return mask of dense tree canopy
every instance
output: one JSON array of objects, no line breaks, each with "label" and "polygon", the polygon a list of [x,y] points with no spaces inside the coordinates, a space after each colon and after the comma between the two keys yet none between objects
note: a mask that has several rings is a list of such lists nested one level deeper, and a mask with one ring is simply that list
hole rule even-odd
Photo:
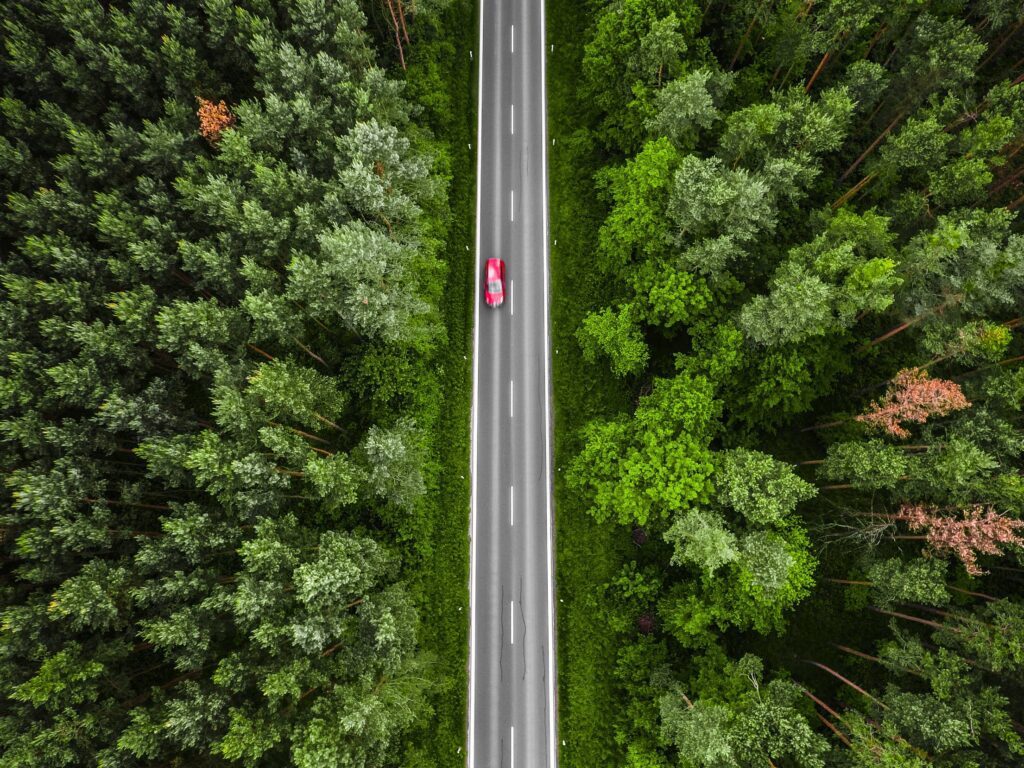
[{"label": "dense tree canopy", "polygon": [[[1024,223],[1024,15],[1018,1],[595,0],[572,8],[575,37],[571,103],[574,184],[596,213],[578,235],[601,291],[553,297],[583,311],[558,337],[579,378],[606,380],[578,425],[560,420],[558,501],[614,544],[558,567],[602,572],[597,589],[570,597],[602,624],[601,726],[613,748],[594,764],[646,768],[1014,768],[1024,762],[1024,482],[1019,469],[1024,450]],[[0,766],[427,766],[447,763],[402,740],[431,725],[434,697],[453,688],[420,643],[429,626],[415,582],[434,556],[420,517],[436,482],[445,350],[453,324],[442,299],[446,277],[465,269],[444,257],[450,182],[465,183],[425,116],[455,122],[443,62],[465,52],[442,44],[417,61],[415,18],[430,26],[449,0],[355,2],[13,0],[5,5],[0,37],[0,555]]]},{"label": "dense tree canopy", "polygon": [[599,2],[589,14],[580,67],[586,87],[577,110],[596,146],[593,179],[601,225],[592,241],[614,305],[588,305],[576,335],[584,361],[634,404],[583,425],[565,483],[599,525],[626,525],[639,548],[593,598],[606,614],[619,650],[614,689],[623,714],[615,719],[616,764],[634,766],[1015,766],[1021,762],[1020,567],[1024,562],[1021,393],[1022,191],[1024,17],[1016,3],[749,2],[692,4]]},{"label": "dense tree canopy", "polygon": [[436,417],[436,384],[428,370],[445,333],[437,309],[445,270],[430,219],[444,216],[445,185],[401,81],[384,70],[358,3],[101,2],[8,3],[0,38],[0,178],[5,208],[0,225],[0,452],[5,472],[0,543],[3,547],[0,766],[155,765],[381,766],[395,763],[403,732],[424,715],[435,678],[417,644],[418,620],[398,542],[425,492],[425,431]]}]

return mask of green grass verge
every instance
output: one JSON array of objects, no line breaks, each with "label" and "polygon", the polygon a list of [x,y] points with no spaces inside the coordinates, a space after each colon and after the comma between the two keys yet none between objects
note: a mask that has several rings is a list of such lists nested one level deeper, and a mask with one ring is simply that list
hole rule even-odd
[{"label": "green grass verge", "polygon": [[474,231],[476,155],[468,146],[476,143],[476,70],[468,55],[476,40],[476,0],[455,0],[439,21],[429,28],[419,27],[409,57],[407,80],[409,97],[424,109],[413,121],[432,130],[431,150],[437,158],[437,170],[449,179],[447,206],[430,220],[431,236],[444,243],[440,254],[448,269],[439,309],[447,334],[447,343],[424,377],[435,377],[442,397],[428,444],[428,493],[415,518],[403,531],[410,585],[420,615],[419,644],[429,661],[428,675],[434,683],[430,710],[406,736],[403,768],[440,768],[463,764],[465,752],[468,632],[469,419],[472,396],[473,256]]},{"label": "green grass verge", "polygon": [[592,174],[604,160],[591,145],[588,128],[593,119],[586,104],[576,97],[586,31],[578,5],[566,0],[549,0],[546,7],[548,44],[555,47],[548,57],[548,116],[550,137],[556,141],[549,151],[552,294],[551,298],[555,424],[556,578],[558,599],[559,736],[563,743],[560,764],[566,768],[589,768],[619,764],[624,750],[615,744],[608,709],[616,699],[612,674],[617,648],[613,635],[597,616],[597,589],[617,572],[631,545],[621,528],[597,525],[586,513],[586,503],[564,485],[564,469],[580,449],[579,431],[589,419],[631,408],[624,385],[610,375],[607,366],[586,364],[573,334],[588,310],[608,304],[607,287],[590,267],[604,210],[593,194]]}]

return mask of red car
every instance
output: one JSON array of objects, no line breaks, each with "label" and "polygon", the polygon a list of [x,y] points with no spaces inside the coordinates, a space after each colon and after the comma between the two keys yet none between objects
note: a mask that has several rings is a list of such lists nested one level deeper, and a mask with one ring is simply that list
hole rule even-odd
[{"label": "red car", "polygon": [[485,282],[485,300],[488,306],[495,307],[501,306],[505,297],[505,265],[504,261],[498,258],[489,258],[486,263]]}]

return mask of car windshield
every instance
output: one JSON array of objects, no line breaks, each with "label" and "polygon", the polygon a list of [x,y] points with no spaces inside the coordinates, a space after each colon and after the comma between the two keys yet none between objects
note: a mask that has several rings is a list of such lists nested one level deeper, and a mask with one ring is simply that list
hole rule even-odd
[{"label": "car windshield", "polygon": [[502,291],[501,280],[490,280],[487,285],[488,292],[493,293],[501,293]]}]

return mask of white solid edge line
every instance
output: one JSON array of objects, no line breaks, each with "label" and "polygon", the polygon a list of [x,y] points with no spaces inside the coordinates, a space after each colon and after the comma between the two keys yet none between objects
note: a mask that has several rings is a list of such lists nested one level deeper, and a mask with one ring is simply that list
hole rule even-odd
[{"label": "white solid edge line", "polygon": [[542,188],[544,248],[544,274],[543,309],[545,336],[545,442],[547,551],[548,628],[549,650],[548,656],[549,718],[549,768],[557,768],[556,721],[555,656],[556,652],[554,628],[554,607],[552,530],[552,499],[551,450],[550,441],[552,425],[550,411],[550,403],[553,393],[550,382],[551,370],[548,285],[549,260],[548,183],[546,69],[546,54],[543,43],[546,37],[545,0],[539,0],[541,11],[541,51],[542,135],[543,181]]},{"label": "white solid edge line", "polygon": [[480,257],[481,231],[480,221],[481,201],[481,177],[482,155],[480,144],[482,140],[483,40],[485,0],[480,0],[478,34],[478,49],[482,55],[477,63],[478,79],[477,109],[478,113],[476,195],[476,212],[475,250],[473,260],[474,329],[473,334],[473,391],[471,411],[471,454],[470,458],[471,488],[470,511],[470,600],[468,638],[469,690],[467,720],[467,767],[473,768],[475,753],[474,725],[476,676],[475,671],[474,637],[476,617],[477,514],[476,509],[478,475],[476,465],[478,422],[479,358],[479,321],[480,317],[479,284],[477,269]]}]

